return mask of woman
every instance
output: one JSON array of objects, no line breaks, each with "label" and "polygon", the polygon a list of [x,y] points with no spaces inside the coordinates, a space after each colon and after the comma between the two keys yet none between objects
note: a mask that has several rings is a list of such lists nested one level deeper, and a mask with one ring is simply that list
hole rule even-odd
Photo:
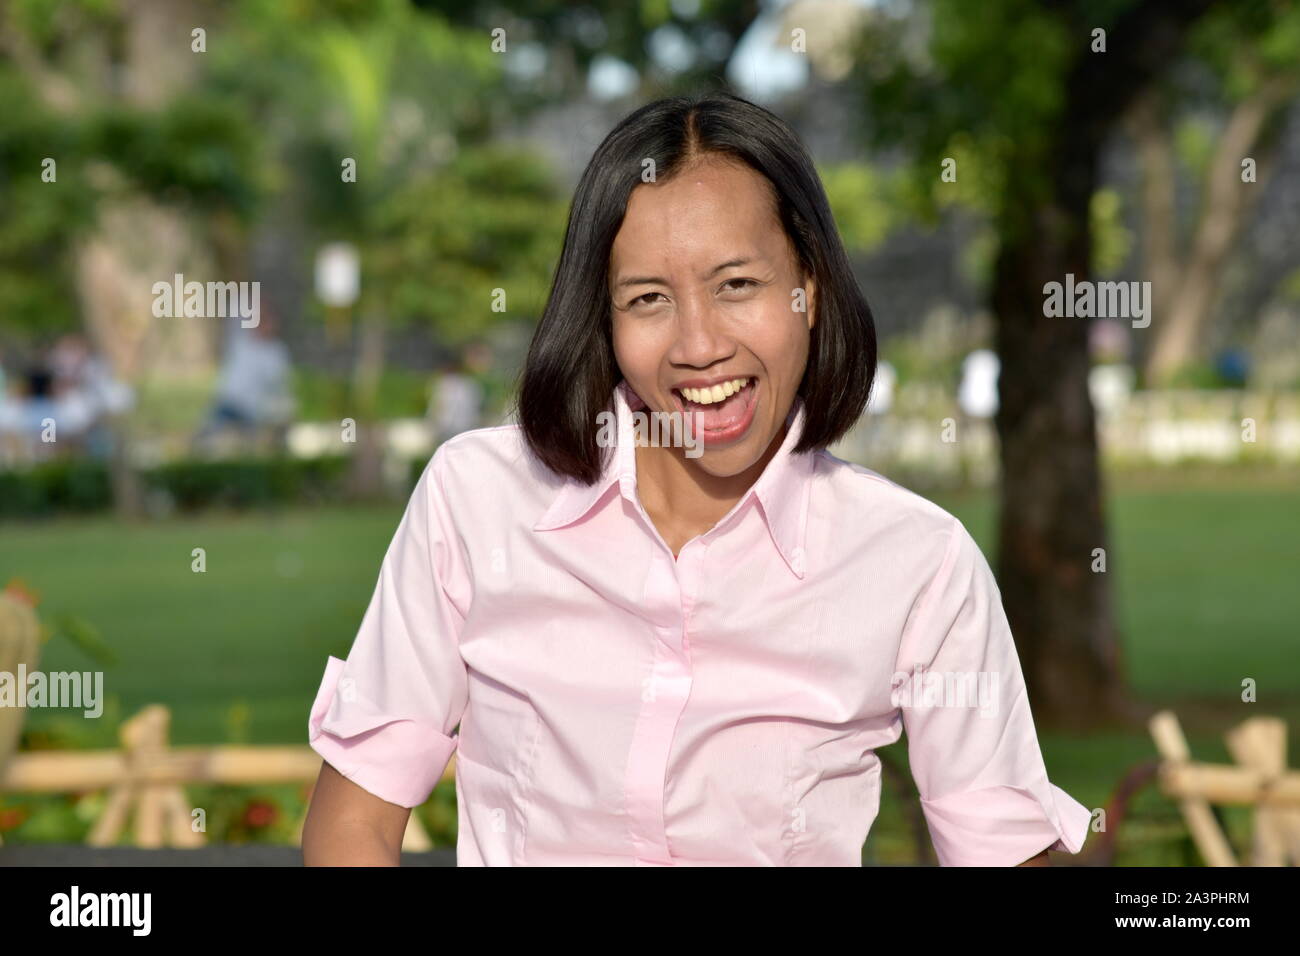
[{"label": "woman", "polygon": [[598,148],[576,189],[560,264],[522,376],[518,424],[468,432],[442,445],[423,474],[383,563],[377,588],[346,663],[331,656],[308,722],[311,744],[325,760],[303,838],[309,864],[396,864],[409,809],[425,801],[456,750],[460,865],[856,865],[880,800],[880,764],[874,752],[907,732],[910,764],[942,865],[1042,865],[1049,849],[1079,851],[1090,813],[1047,780],[1011,635],[989,567],[964,527],[939,507],[825,450],[857,421],[868,399],[877,354],[871,314],[852,274],[814,166],[791,131],[771,113],[730,95],[653,102],[622,121]]}]

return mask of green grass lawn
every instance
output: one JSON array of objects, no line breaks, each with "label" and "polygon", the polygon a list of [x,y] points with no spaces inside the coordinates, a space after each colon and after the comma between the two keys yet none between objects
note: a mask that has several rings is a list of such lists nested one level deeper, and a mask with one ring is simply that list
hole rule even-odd
[{"label": "green grass lawn", "polygon": [[[103,517],[0,528],[0,583],[16,575],[41,594],[41,615],[51,619],[63,611],[79,614],[96,627],[121,659],[105,673],[106,697],[117,697],[126,715],[149,703],[165,703],[172,709],[174,742],[306,742],[307,707],[323,673],[327,654],[345,657],[376,580],[380,561],[401,512],[398,507],[211,515],[129,527]],[[51,640],[42,652],[44,670],[89,669],[92,663],[70,643]],[[46,721],[63,724],[56,712],[32,712],[29,718],[37,729]],[[193,548],[205,549],[206,571],[196,574],[191,568]]]},{"label": "green grass lawn", "polygon": [[[1111,543],[1107,567],[1113,579],[1129,677],[1137,693],[1151,698],[1203,695],[1239,699],[1243,677],[1257,680],[1260,702],[1281,695],[1300,697],[1300,483],[1290,488],[1268,485],[1233,488],[1179,487],[1172,477],[1162,487],[1120,488],[1109,501]],[[965,523],[993,564],[996,536],[994,503],[988,495],[936,499]]]},{"label": "green grass lawn", "polygon": [[[105,674],[105,719],[91,722],[56,711],[31,711],[28,729],[79,746],[114,746],[117,721],[151,702],[171,707],[174,743],[306,743],[307,710],[329,655],[346,656],[401,509],[389,507],[218,514],[127,527],[107,517],[0,526],[0,584],[18,576],[40,595],[43,618],[71,612],[92,623],[120,658]],[[1226,760],[1221,731],[1256,713],[1283,716],[1297,727],[1300,707],[1300,488],[1250,481],[1212,486],[1169,481],[1112,488],[1110,572],[1114,578],[1128,674],[1137,694],[1148,702],[1178,707],[1198,759]],[[1052,781],[1088,807],[1100,807],[1126,767],[1154,755],[1144,726],[1126,732],[1080,736],[1041,732],[1043,749]],[[993,561],[994,512],[989,495],[937,498],[966,524]],[[901,815],[887,792],[873,837],[877,859],[908,858]],[[88,670],[95,666],[67,641],[51,641],[43,650],[42,670]],[[1182,830],[1158,795],[1149,792],[1142,801],[1175,837]],[[1259,704],[1239,703],[1241,681],[1249,676],[1258,682]],[[193,548],[206,549],[206,572],[191,571]]]}]

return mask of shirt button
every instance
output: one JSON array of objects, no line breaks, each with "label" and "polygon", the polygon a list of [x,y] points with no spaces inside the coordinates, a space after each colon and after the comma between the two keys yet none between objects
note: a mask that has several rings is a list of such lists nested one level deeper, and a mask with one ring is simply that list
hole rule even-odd
[{"label": "shirt button", "polygon": [[796,573],[802,574],[805,569],[805,553],[803,547],[797,547],[792,550],[791,556],[792,562],[792,566]]}]

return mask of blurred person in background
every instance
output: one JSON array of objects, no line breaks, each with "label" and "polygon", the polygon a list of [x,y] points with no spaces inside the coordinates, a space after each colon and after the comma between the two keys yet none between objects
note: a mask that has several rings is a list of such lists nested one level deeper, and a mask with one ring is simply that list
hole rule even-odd
[{"label": "blurred person in background", "polygon": [[1089,329],[1089,348],[1091,363],[1088,380],[1091,399],[1100,418],[1115,414],[1124,408],[1133,392],[1136,376],[1128,358],[1130,350],[1129,326],[1110,317],[1094,320]]},{"label": "blurred person in background", "polygon": [[286,346],[277,336],[277,320],[271,309],[264,309],[257,325],[251,328],[235,327],[231,332],[212,405],[203,424],[195,436],[194,443],[198,450],[211,450],[221,432],[235,432],[243,442],[253,441],[260,435],[269,435],[273,448],[283,447],[285,434],[297,407],[292,390],[292,363]]},{"label": "blurred person in background", "polygon": [[[18,460],[30,462],[49,460],[57,452],[57,408],[54,401],[54,378],[47,365],[42,361],[28,367],[24,373],[21,388],[12,403],[5,424],[12,437]],[[54,440],[42,440],[43,432]]]},{"label": "blurred person in background", "polygon": [[102,460],[111,452],[112,442],[108,419],[129,409],[135,400],[131,387],[117,380],[105,360],[92,352],[84,335],[72,333],[60,338],[50,353],[50,360],[59,428],[74,444],[74,448]]},{"label": "blurred person in background", "polygon": [[465,355],[466,366],[483,390],[483,400],[480,412],[479,426],[500,424],[511,396],[514,383],[498,367],[497,356],[491,344],[477,340],[467,348]]},{"label": "blurred person in background", "polygon": [[1000,369],[1000,361],[996,353],[988,349],[979,349],[967,355],[962,364],[962,375],[958,393],[959,404],[965,415],[977,418],[991,418],[996,412],[999,404],[998,389],[998,380]]},{"label": "blurred person in background", "polygon": [[15,451],[12,445],[12,431],[10,421],[15,405],[15,399],[10,396],[10,387],[11,381],[6,372],[4,354],[0,350],[0,466],[7,466],[13,460]]},{"label": "blurred person in background", "polygon": [[485,399],[485,388],[471,372],[471,357],[479,358],[467,350],[457,353],[445,363],[432,384],[427,416],[434,433],[434,443],[440,443],[462,432],[479,427]]},{"label": "blurred person in background", "polygon": [[46,356],[29,366],[22,379],[0,395],[0,453],[6,463],[50,459],[61,453],[82,453],[103,459],[111,451],[111,433],[107,425],[109,417],[128,410],[135,400],[131,387],[115,379],[105,360],[93,354],[83,335],[72,333],[60,338]]},{"label": "blurred person in background", "polygon": [[887,414],[892,407],[895,387],[897,383],[897,376],[893,366],[887,361],[882,360],[878,363],[876,376],[866,410],[870,416],[882,416]]},{"label": "blurred person in background", "polygon": [[1238,388],[1247,388],[1250,376],[1250,356],[1243,348],[1229,348],[1219,351],[1214,357],[1214,367],[1220,379],[1227,387]]}]

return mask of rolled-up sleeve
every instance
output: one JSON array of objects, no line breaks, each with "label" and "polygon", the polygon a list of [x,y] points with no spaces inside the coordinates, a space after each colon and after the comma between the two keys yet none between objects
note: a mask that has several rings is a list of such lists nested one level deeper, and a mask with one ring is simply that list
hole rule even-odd
[{"label": "rolled-up sleeve", "polygon": [[909,763],[940,866],[1016,866],[1046,849],[1074,853],[1082,848],[1091,821],[1090,811],[1048,780],[1035,729],[1019,660],[994,576],[976,542],[954,518],[945,554],[903,637],[896,668],[897,701],[906,732]]},{"label": "rolled-up sleeve", "polygon": [[466,671],[459,649],[459,635],[471,589],[462,547],[453,527],[440,476],[445,445],[438,450],[418,482],[382,562],[377,584],[346,661],[330,656],[308,718],[309,745],[331,766],[372,794],[400,806],[413,807],[425,802],[443,773],[457,744],[454,732],[468,699]]}]

